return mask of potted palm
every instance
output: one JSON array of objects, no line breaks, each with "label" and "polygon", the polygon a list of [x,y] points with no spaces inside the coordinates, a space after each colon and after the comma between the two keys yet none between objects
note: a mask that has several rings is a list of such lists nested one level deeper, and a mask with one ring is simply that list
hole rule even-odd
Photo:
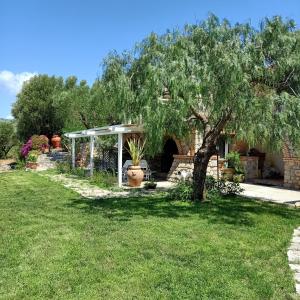
[{"label": "potted palm", "polygon": [[127,173],[129,186],[134,187],[139,187],[144,177],[144,173],[142,169],[141,168],[140,163],[144,155],[145,147],[145,142],[141,142],[141,141],[142,140],[133,138],[133,139],[128,140],[128,147],[127,151],[128,151],[130,155],[132,160],[132,164],[128,169]]}]

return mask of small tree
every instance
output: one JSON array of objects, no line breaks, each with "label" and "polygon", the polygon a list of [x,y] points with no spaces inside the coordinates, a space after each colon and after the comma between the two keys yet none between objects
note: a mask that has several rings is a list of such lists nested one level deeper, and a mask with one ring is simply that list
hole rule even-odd
[{"label": "small tree", "polygon": [[9,121],[0,121],[0,158],[5,158],[8,156],[7,155],[12,148],[14,146],[17,144],[17,140],[16,136],[15,129],[13,122]]}]

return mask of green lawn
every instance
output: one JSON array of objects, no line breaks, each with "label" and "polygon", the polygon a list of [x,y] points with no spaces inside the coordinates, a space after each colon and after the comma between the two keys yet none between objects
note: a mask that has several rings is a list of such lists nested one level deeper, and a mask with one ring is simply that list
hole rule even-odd
[{"label": "green lawn", "polygon": [[66,299],[249,299],[285,299],[290,294],[294,294],[294,282],[288,264],[286,252],[294,228],[300,225],[300,210],[236,198],[219,199],[200,205],[170,201],[162,196],[126,199],[88,200],[82,198],[75,193],[36,174],[21,172],[0,174],[0,299],[43,299],[47,298]]}]

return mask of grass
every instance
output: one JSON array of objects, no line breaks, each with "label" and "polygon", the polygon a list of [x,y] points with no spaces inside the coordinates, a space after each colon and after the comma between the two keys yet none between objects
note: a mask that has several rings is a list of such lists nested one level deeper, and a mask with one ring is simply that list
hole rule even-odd
[{"label": "grass", "polygon": [[215,199],[211,202],[200,205],[171,201],[164,197],[157,195],[141,198],[94,200],[83,199],[75,193],[36,174],[28,172],[13,172],[0,175],[0,299],[9,299],[164,299],[284,299],[294,292],[294,281],[288,265],[286,252],[294,228],[300,225],[300,211],[292,208],[247,200],[242,198]]}]

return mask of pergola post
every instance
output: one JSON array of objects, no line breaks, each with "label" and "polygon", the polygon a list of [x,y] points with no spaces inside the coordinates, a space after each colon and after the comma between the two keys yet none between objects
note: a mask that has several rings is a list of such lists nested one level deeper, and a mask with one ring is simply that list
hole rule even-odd
[{"label": "pergola post", "polygon": [[72,168],[75,169],[75,138],[72,138]]},{"label": "pergola post", "polygon": [[118,133],[118,186],[121,187],[122,187],[122,161],[123,143],[123,133]]},{"label": "pergola post", "polygon": [[94,138],[95,140],[94,136],[91,136],[90,139],[90,176],[93,176],[94,164]]}]

